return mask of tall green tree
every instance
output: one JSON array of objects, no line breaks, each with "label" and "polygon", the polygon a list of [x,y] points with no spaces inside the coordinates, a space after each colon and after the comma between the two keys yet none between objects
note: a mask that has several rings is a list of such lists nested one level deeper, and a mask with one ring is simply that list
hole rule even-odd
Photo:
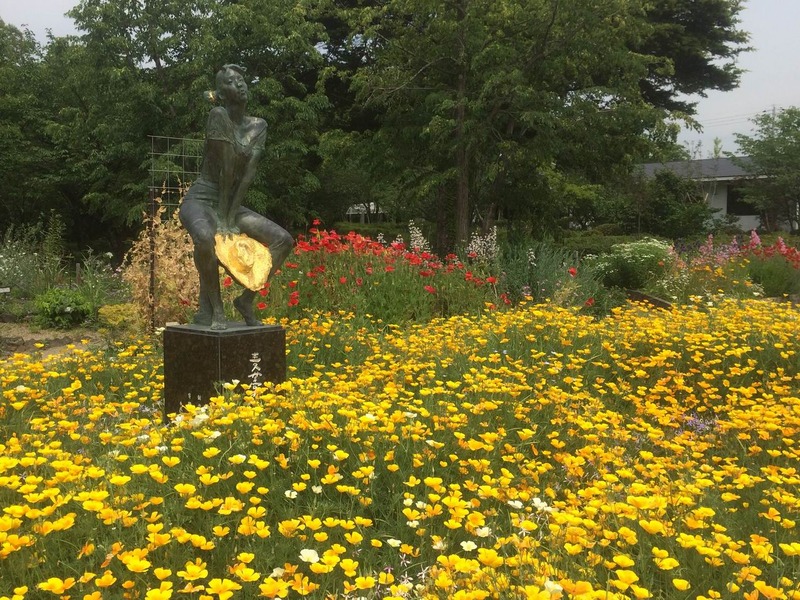
[{"label": "tall green tree", "polygon": [[743,8],[742,0],[662,0],[645,4],[645,13],[649,28],[641,37],[632,42],[631,49],[655,58],[648,68],[647,76],[641,80],[643,98],[652,104],[673,111],[694,115],[695,103],[686,97],[697,94],[705,97],[707,90],[729,91],[737,87],[742,71],[736,64],[737,56],[748,49],[748,34],[741,29],[739,16]]},{"label": "tall green tree", "polygon": [[0,204],[0,232],[4,232],[10,225],[34,221],[58,205],[58,192],[48,171],[57,165],[57,159],[46,132],[47,121],[50,113],[49,102],[52,98],[42,67],[42,51],[33,34],[27,29],[19,29],[0,20],[0,80],[3,84],[0,88]]},{"label": "tall green tree", "polygon": [[385,159],[372,173],[395,198],[383,198],[401,210],[410,206],[428,207],[428,215],[451,227],[451,241],[463,241],[475,219],[487,227],[498,213],[551,228],[572,219],[595,195],[596,185],[627,171],[640,160],[662,158],[672,153],[678,130],[669,118],[690,116],[694,106],[681,96],[711,89],[731,89],[739,80],[734,58],[745,48],[746,35],[738,29],[739,0],[694,0],[585,2],[576,0],[382,0],[337,2],[341,10],[333,23],[349,22],[352,34],[336,44],[336,68],[345,71],[357,93],[357,104],[371,108],[376,116],[374,154]]},{"label": "tall green tree", "polygon": [[410,154],[405,170],[395,170],[398,176],[412,181],[409,171],[417,174],[416,190],[395,186],[406,194],[426,193],[433,203],[451,203],[455,243],[465,242],[475,213],[490,221],[500,208],[526,217],[554,201],[564,181],[591,183],[645,144],[644,134],[663,120],[664,112],[642,101],[638,83],[646,75],[652,59],[629,51],[629,46],[646,32],[644,14],[637,3],[624,0],[603,1],[551,0],[396,0],[362,10],[360,20],[370,25],[360,33],[374,45],[375,62],[361,69],[355,79],[363,102],[381,106],[381,133]]},{"label": "tall green tree", "polygon": [[[214,88],[214,73],[225,63],[236,62],[249,69],[252,113],[266,118],[270,126],[267,155],[247,202],[287,225],[302,219],[319,184],[314,172],[319,162],[316,155],[320,124],[329,103],[318,85],[322,60],[317,46],[324,31],[307,17],[304,3],[291,0],[221,0],[141,1],[81,0],[70,13],[81,35],[52,39],[42,51],[32,47],[32,36],[18,35],[7,45],[37,68],[27,68],[18,60],[3,61],[9,82],[37,76],[43,95],[27,84],[14,97],[15,106],[33,106],[21,101],[23,94],[41,98],[41,110],[26,109],[27,120],[40,113],[35,129],[55,159],[30,158],[20,173],[39,173],[57,192],[80,227],[71,227],[83,244],[105,237],[110,244],[130,237],[137,229],[148,198],[150,135],[202,138],[210,104],[205,92]],[[19,130],[26,121],[18,116],[0,121]],[[30,140],[33,134],[25,129],[23,139]],[[39,209],[42,199],[28,204]],[[34,155],[20,152],[19,157]]]},{"label": "tall green tree", "polygon": [[762,225],[768,230],[774,230],[787,225],[793,233],[797,233],[800,219],[800,107],[790,107],[774,112],[762,113],[753,119],[754,131],[752,135],[736,134],[736,142],[740,150],[747,158],[733,158],[752,173],[753,177],[748,179],[744,188],[746,197],[761,211]]}]

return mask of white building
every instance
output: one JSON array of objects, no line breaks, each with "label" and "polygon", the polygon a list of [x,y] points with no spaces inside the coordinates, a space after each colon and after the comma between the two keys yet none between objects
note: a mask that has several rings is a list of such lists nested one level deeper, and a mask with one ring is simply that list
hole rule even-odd
[{"label": "white building", "polygon": [[386,216],[382,209],[374,202],[367,203],[362,203],[351,205],[346,212],[346,219],[350,222],[371,223],[382,222],[386,220]]},{"label": "white building", "polygon": [[743,157],[734,162],[732,158],[713,158],[707,159],[675,161],[663,163],[649,163],[643,165],[645,175],[651,177],[660,170],[669,170],[681,177],[699,182],[706,200],[712,208],[717,210],[716,216],[732,215],[736,217],[742,232],[760,228],[760,218],[757,211],[750,203],[744,202],[741,187],[741,181],[753,176],[746,166],[748,159]]}]

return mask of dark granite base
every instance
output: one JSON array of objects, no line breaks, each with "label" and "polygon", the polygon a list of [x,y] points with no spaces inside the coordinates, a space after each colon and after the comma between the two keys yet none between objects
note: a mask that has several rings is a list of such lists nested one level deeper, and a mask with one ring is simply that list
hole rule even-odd
[{"label": "dark granite base", "polygon": [[207,404],[210,397],[216,394],[215,385],[219,382],[228,382],[235,379],[240,381],[242,385],[253,383],[258,384],[265,382],[279,383],[286,380],[286,359],[285,330],[279,326],[248,326],[237,323],[229,323],[227,330],[214,331],[206,327],[194,325],[168,325],[164,332],[164,396],[165,402],[164,421],[169,414],[178,412],[182,405],[189,403],[197,405]]}]

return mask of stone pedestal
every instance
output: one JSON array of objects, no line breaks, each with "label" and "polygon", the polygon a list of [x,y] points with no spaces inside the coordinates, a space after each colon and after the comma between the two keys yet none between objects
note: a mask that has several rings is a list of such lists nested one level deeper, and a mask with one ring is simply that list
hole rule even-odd
[{"label": "stone pedestal", "polygon": [[216,394],[215,385],[219,382],[228,382],[235,379],[240,381],[242,385],[267,382],[278,383],[285,381],[286,365],[285,330],[279,326],[249,326],[230,322],[226,330],[214,331],[206,327],[194,325],[168,325],[164,332],[164,396],[165,402],[164,421],[169,414],[178,412],[184,404],[204,405],[208,403],[210,397]]}]

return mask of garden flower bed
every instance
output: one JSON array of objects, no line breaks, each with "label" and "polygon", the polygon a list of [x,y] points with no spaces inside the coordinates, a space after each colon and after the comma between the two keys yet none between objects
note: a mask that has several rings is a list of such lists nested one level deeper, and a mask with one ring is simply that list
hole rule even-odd
[{"label": "garden flower bed", "polygon": [[601,319],[546,303],[397,327],[348,313],[310,313],[287,322],[290,381],[251,390],[229,381],[207,408],[194,408],[163,426],[161,358],[157,340],[129,341],[100,352],[79,345],[61,356],[13,355],[0,363],[0,597],[5,598],[425,598],[800,598],[800,473],[800,366],[798,362],[800,314],[791,304],[759,300],[703,302],[664,312],[627,304]]}]

